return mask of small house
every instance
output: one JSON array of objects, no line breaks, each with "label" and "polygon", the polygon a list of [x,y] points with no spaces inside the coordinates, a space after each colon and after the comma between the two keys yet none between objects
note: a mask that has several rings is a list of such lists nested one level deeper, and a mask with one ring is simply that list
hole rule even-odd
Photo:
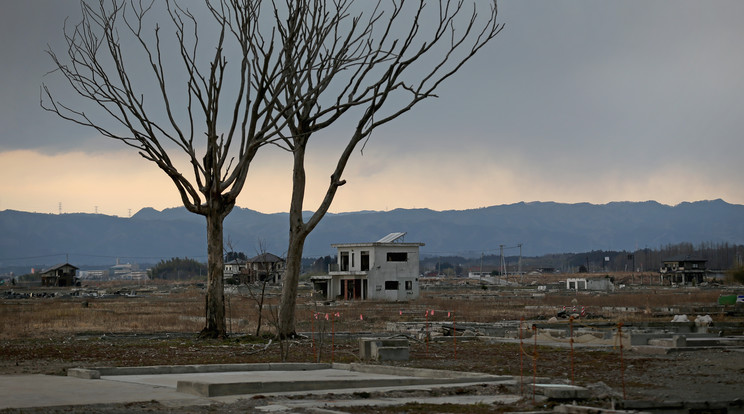
[{"label": "small house", "polygon": [[68,263],[64,263],[53,266],[45,270],[40,273],[42,286],[49,287],[59,287],[74,286],[77,281],[76,272],[78,268]]},{"label": "small house", "polygon": [[697,284],[703,282],[705,278],[707,260],[700,258],[695,258],[688,255],[680,255],[663,261],[660,271],[663,278],[668,279],[671,284],[678,284],[682,285],[689,284]]},{"label": "small house", "polygon": [[235,260],[225,261],[223,267],[223,279],[230,279],[235,277],[248,267],[247,261],[239,259],[233,259]]},{"label": "small house", "polygon": [[328,300],[337,299],[346,300],[365,299],[395,301],[401,301],[415,299],[419,297],[419,249],[424,243],[408,243],[404,241],[405,232],[390,234],[375,242],[334,244],[330,245],[337,249],[337,263],[331,265],[327,276],[316,276],[311,279],[315,289],[321,297]]},{"label": "small house", "polygon": [[607,276],[602,277],[582,278],[566,278],[566,289],[579,291],[579,290],[602,291],[614,291],[615,288],[614,283],[614,278]]},{"label": "small house", "polygon": [[271,253],[263,253],[247,260],[247,272],[249,275],[251,283],[252,282],[268,280],[270,283],[279,284],[283,278],[286,266],[285,260]]}]

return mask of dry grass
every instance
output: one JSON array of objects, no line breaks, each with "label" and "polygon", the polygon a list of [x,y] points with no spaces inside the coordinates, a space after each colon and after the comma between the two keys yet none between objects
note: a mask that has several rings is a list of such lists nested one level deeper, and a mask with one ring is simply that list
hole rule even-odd
[{"label": "dry grass", "polygon": [[[63,374],[67,368],[85,366],[141,366],[145,365],[273,362],[281,360],[278,341],[235,334],[225,340],[196,340],[196,334],[203,326],[204,290],[195,286],[166,285],[134,298],[122,295],[93,298],[64,296],[51,298],[5,299],[0,302],[0,371],[6,374],[31,373]],[[402,303],[359,301],[324,303],[310,300],[310,291],[302,291],[298,302],[297,329],[302,332],[345,332],[353,335],[335,335],[333,346],[329,335],[289,341],[289,362],[330,361],[333,352],[334,362],[355,362],[359,360],[356,334],[384,331],[388,322],[450,322],[455,316],[457,322],[494,322],[550,315],[573,300],[592,311],[610,306],[633,306],[640,310],[635,313],[609,315],[611,323],[630,317],[654,321],[655,315],[644,310],[686,305],[690,309],[715,306],[720,291],[714,290],[653,288],[599,295],[552,292],[540,297],[525,289],[496,290],[464,286],[450,289],[427,289],[417,301]],[[537,355],[537,375],[565,379],[572,377],[574,353],[567,348],[524,345],[524,355],[519,344],[470,340],[444,341],[411,339],[411,360],[392,364],[415,367],[456,370],[532,377],[532,355]],[[575,379],[579,385],[601,381],[617,390],[622,388],[619,373],[623,366],[630,395],[641,396],[663,379],[669,379],[675,390],[677,378],[693,378],[689,373],[690,366],[702,366],[698,360],[681,360],[679,371],[666,371],[677,358],[655,358],[639,355],[626,355],[624,364],[617,349],[610,347],[602,349],[580,349],[575,352]],[[230,332],[236,334],[255,334],[257,315],[256,302],[244,294],[229,294],[226,308]],[[267,295],[263,332],[271,332],[272,310],[277,306],[278,296],[276,288]],[[714,388],[740,391],[736,386],[716,383]],[[657,371],[669,374],[651,380],[646,377]],[[722,360],[720,367],[727,366],[729,360]],[[713,358],[708,353],[699,358]]]},{"label": "dry grass", "polygon": [[[422,322],[463,321],[484,323],[552,316],[563,306],[584,306],[589,313],[621,321],[668,319],[666,314],[659,315],[658,309],[681,308],[688,310],[715,306],[721,290],[669,289],[653,286],[637,291],[620,291],[610,294],[559,292],[536,295],[533,289],[484,290],[477,286],[460,286],[447,289],[425,289],[417,301],[401,303],[359,301],[324,303],[310,300],[310,292],[300,292],[296,321],[298,331],[368,332],[385,330],[387,322]],[[135,296],[115,295],[95,298],[66,296],[51,298],[7,299],[0,302],[0,338],[25,338],[44,337],[57,334],[108,333],[198,332],[204,324],[204,290],[195,286],[163,285],[145,294]],[[255,334],[258,317],[256,302],[246,293],[227,295],[228,330],[235,334]],[[278,300],[278,289],[268,292],[263,314],[262,332],[271,332]],[[104,285],[101,289],[127,291],[120,286]],[[612,311],[611,307],[620,307],[621,311]]]}]

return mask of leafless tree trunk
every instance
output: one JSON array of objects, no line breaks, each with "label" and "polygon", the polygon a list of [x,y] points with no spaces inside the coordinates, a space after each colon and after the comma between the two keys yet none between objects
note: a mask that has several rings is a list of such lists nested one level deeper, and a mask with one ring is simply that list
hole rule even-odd
[{"label": "leafless tree trunk", "polygon": [[[289,246],[287,256],[287,273],[284,281],[279,314],[279,335],[287,337],[295,335],[295,311],[302,253],[305,240],[327,212],[339,187],[346,183],[342,176],[350,156],[360,143],[365,143],[374,129],[399,117],[426,98],[435,97],[434,92],[441,83],[453,75],[504,28],[498,22],[496,1],[473,2],[472,9],[462,0],[376,2],[373,8],[369,2],[308,0],[288,1],[284,5],[287,11],[286,20],[277,20],[288,76],[286,83],[280,84],[285,96],[302,95],[302,100],[286,99],[297,105],[282,108],[289,133],[284,139],[284,148],[292,152],[294,158],[292,195],[289,213]],[[313,134],[330,126],[347,113],[355,119],[356,127],[349,132],[349,138],[339,157],[322,201],[311,217],[306,222],[302,216],[306,185],[305,162],[307,144]],[[484,17],[479,16],[476,3],[485,3],[489,6]]]},{"label": "leafless tree trunk", "polygon": [[[189,10],[175,1],[98,0],[81,2],[82,20],[74,26],[65,25],[64,38],[67,47],[61,54],[48,50],[57,70],[74,94],[60,99],[46,84],[42,85],[41,106],[65,119],[86,127],[135,149],[143,158],[156,164],[173,182],[186,209],[206,218],[208,267],[208,287],[206,297],[206,324],[200,335],[207,337],[224,337],[226,333],[223,281],[223,221],[232,209],[243,186],[251,163],[259,148],[276,140],[285,122],[277,110],[281,89],[275,86],[285,83],[286,65],[276,47],[273,26],[262,32],[261,1],[208,0],[200,4],[188,2]],[[209,47],[201,47],[200,40],[208,37]],[[294,107],[297,103],[285,101],[281,107]],[[263,14],[273,15],[273,7]]]}]

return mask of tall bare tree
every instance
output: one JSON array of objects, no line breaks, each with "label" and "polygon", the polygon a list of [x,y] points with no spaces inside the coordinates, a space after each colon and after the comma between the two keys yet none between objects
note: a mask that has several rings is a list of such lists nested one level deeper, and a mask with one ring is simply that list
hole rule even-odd
[{"label": "tall bare tree", "polygon": [[[280,307],[279,336],[286,337],[295,335],[295,312],[302,253],[306,238],[326,214],[339,188],[346,183],[342,176],[351,155],[360,144],[364,144],[374,129],[403,115],[419,102],[432,97],[440,84],[453,75],[504,28],[497,21],[497,5],[495,0],[467,2],[463,0],[366,1],[342,0],[286,0],[281,8],[287,12],[282,18],[278,12],[276,22],[288,75],[272,94],[283,94],[284,98],[279,105],[287,123],[284,130],[282,146],[293,154],[293,185],[289,216],[289,244],[287,256],[287,271],[284,282]],[[330,177],[322,202],[307,220],[303,218],[306,184],[305,162],[307,146],[312,135],[335,123],[345,115],[349,115],[354,124]],[[477,12],[480,5],[487,7],[482,16]]]},{"label": "tall bare tree", "polygon": [[[195,12],[172,0],[159,1],[135,0],[81,0],[81,22],[72,26],[65,24],[64,37],[66,48],[60,55],[50,47],[48,52],[60,74],[75,94],[59,100],[46,84],[42,85],[41,106],[65,119],[93,129],[134,149],[145,159],[154,163],[173,181],[186,210],[206,217],[208,268],[204,337],[226,336],[226,326],[223,281],[223,221],[233,208],[242,189],[251,163],[259,148],[277,139],[285,121],[277,106],[284,91],[275,85],[286,84],[287,68],[272,26],[263,33],[261,1],[217,0],[189,4]],[[298,105],[289,101],[281,103],[280,110]],[[264,14],[274,15],[270,7]],[[302,99],[299,93],[290,99]]]}]

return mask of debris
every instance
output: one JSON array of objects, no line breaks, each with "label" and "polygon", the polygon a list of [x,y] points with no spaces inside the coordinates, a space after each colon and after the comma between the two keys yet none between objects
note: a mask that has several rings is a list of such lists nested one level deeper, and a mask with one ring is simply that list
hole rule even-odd
[{"label": "debris", "polygon": [[695,325],[701,327],[705,327],[710,326],[713,322],[713,318],[708,315],[702,316],[698,315],[695,320]]}]

